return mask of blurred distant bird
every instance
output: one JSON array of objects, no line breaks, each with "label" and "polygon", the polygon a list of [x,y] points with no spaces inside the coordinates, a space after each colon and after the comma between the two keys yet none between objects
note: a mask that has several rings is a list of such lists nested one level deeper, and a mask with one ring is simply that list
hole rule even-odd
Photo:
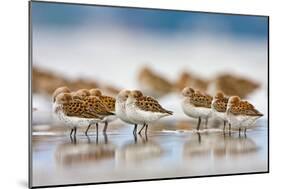
[{"label": "blurred distant bird", "polygon": [[254,106],[247,101],[239,99],[241,98],[237,96],[231,96],[229,100],[227,105],[227,109],[226,112],[229,123],[233,126],[237,128],[239,128],[239,135],[242,128],[243,129],[244,127],[244,134],[246,134],[246,130],[254,124],[257,119],[263,116],[264,115],[257,110],[256,110]]},{"label": "blurred distant bird", "polygon": [[157,74],[147,67],[145,67],[141,69],[138,76],[138,82],[140,87],[144,94],[155,97],[155,98],[159,98],[173,91],[173,84],[168,81],[167,79],[162,76],[158,74]]},{"label": "blurred distant bird", "polygon": [[[217,92],[217,93],[214,97],[212,101],[211,107],[213,111],[215,116],[216,116],[222,120],[223,120],[224,124],[223,132],[224,130],[225,132],[225,128],[227,121],[227,117],[226,113],[227,105],[229,98],[230,97],[226,97],[222,92]],[[232,128],[229,128],[229,132],[230,130]],[[229,125],[230,127],[230,124]]]},{"label": "blurred distant bird", "polygon": [[175,87],[180,91],[181,91],[187,86],[194,88],[201,91],[206,91],[208,87],[209,83],[209,81],[202,78],[200,78],[189,73],[185,71],[181,73],[178,79],[175,83]]},{"label": "blurred distant bird", "polygon": [[101,90],[95,88],[90,90],[89,89],[90,95],[95,96],[96,96],[109,111],[115,115],[109,115],[104,118],[103,121],[105,123],[103,131],[105,133],[107,129],[108,123],[116,119],[115,112],[115,102],[116,102],[115,98],[110,96],[106,96],[102,95],[102,94]]},{"label": "blurred distant bird", "polygon": [[187,87],[182,90],[182,94],[184,97],[183,101],[182,102],[182,108],[185,114],[193,118],[198,118],[197,129],[198,131],[200,128],[201,120],[202,118],[206,120],[206,127],[208,123],[208,118],[211,117],[212,111],[211,107],[211,103],[213,98],[210,95],[204,94],[198,91],[196,91],[192,88]]},{"label": "blurred distant bird", "polygon": [[126,123],[131,124],[135,125],[134,126],[133,134],[136,134],[137,130],[137,123],[136,123],[129,119],[129,118],[126,113],[126,102],[128,98],[130,91],[128,90],[121,90],[116,97],[115,110],[116,116],[120,119]]},{"label": "blurred distant bird", "polygon": [[143,96],[141,91],[136,90],[129,92],[128,98],[126,102],[126,113],[129,119],[133,121],[135,123],[144,125],[143,126],[143,128],[139,131],[139,135],[144,127],[145,127],[145,135],[147,132],[148,124],[152,123],[163,117],[168,116],[173,114],[172,111],[169,111],[163,108],[156,100],[151,97],[147,96]]}]

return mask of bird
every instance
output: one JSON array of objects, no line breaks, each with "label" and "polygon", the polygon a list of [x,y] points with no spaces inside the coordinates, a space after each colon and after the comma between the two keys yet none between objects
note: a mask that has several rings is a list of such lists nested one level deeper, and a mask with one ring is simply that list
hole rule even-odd
[{"label": "bird", "polygon": [[134,125],[134,127],[133,134],[136,135],[137,129],[138,124],[129,119],[126,113],[126,101],[128,98],[130,91],[125,89],[123,90],[121,90],[116,97],[115,110],[116,116],[124,122],[130,124]]},{"label": "bird", "polygon": [[114,121],[116,119],[115,112],[115,104],[116,100],[115,98],[110,96],[106,96],[102,95],[102,94],[101,90],[95,88],[90,90],[89,89],[90,95],[95,96],[96,96],[109,111],[115,115],[110,115],[105,117],[103,121],[105,125],[104,126],[103,133],[106,133],[107,128],[108,124],[108,122]]},{"label": "bird", "polygon": [[144,93],[145,94],[150,95],[158,99],[172,92],[173,92],[174,88],[173,84],[166,78],[162,75],[158,73],[155,72],[148,67],[144,67],[140,69],[137,80],[140,88]]},{"label": "bird", "polygon": [[[219,91],[220,92],[217,92],[212,101],[211,106],[212,109],[215,116],[216,116],[222,120],[223,120],[224,124],[223,131],[225,131],[225,129],[227,121],[227,117],[226,113],[227,105],[229,98],[230,97],[225,96],[223,92]],[[231,126],[229,123],[229,131],[231,130]]]},{"label": "bird", "polygon": [[168,116],[173,114],[173,112],[165,109],[158,103],[158,101],[153,98],[149,96],[144,96],[141,91],[137,90],[134,90],[129,93],[128,98],[126,102],[126,113],[129,119],[138,124],[142,124],[143,126],[139,133],[139,135],[145,126],[145,134],[147,134],[148,123],[149,124],[150,124],[158,120],[163,117]]},{"label": "bird", "polygon": [[258,111],[252,104],[245,100],[241,100],[239,96],[234,96],[230,97],[228,102],[226,112],[228,119],[228,121],[231,125],[232,126],[239,128],[239,136],[242,128],[243,129],[244,127],[244,132],[245,136],[246,134],[247,129],[253,125],[256,121],[258,119],[264,115]]},{"label": "bird", "polygon": [[98,135],[98,123],[103,121],[107,116],[114,115],[114,113],[109,110],[98,97],[94,96],[91,96],[91,93],[86,89],[81,89],[77,91],[73,94],[74,98],[77,98],[86,102],[89,106],[93,108],[93,112],[95,112],[95,114],[102,118],[102,120],[94,121],[90,122],[85,132],[85,135],[87,135],[90,128],[92,124],[95,124],[96,126],[96,132]]},{"label": "bird", "polygon": [[60,93],[60,94],[56,96],[55,100],[54,109],[55,113],[61,121],[63,121],[66,125],[70,127],[71,129],[70,137],[71,137],[73,132],[74,132],[74,137],[76,137],[76,133],[77,127],[80,127],[88,125],[93,123],[94,122],[98,122],[102,120],[102,117],[97,114],[93,107],[95,105],[94,104],[77,98],[73,98],[73,94],[69,93]]},{"label": "bird", "polygon": [[198,118],[197,129],[198,131],[200,128],[201,120],[202,118],[205,119],[205,124],[207,127],[208,122],[208,118],[211,117],[212,113],[211,104],[213,98],[209,95],[208,94],[204,94],[198,91],[196,91],[192,88],[188,87],[185,87],[182,91],[183,99],[181,103],[183,111],[187,116],[194,118]]}]

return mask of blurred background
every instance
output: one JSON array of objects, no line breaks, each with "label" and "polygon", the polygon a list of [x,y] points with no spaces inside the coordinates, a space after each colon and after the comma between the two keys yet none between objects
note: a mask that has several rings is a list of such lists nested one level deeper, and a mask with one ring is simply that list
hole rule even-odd
[{"label": "blurred background", "polygon": [[[66,4],[45,3],[35,2],[32,6],[33,58],[33,90],[34,94],[50,95],[57,86],[66,85],[73,89],[99,87],[106,93],[114,95],[121,89],[126,88],[130,89],[141,88],[144,93],[161,99],[164,104],[176,112],[175,116],[180,117],[181,113],[173,102],[177,99],[174,94],[186,86],[191,86],[197,89],[208,92],[212,95],[218,90],[222,90],[228,95],[238,95],[243,98],[249,98],[266,116],[267,108],[267,17],[246,16],[189,12],[171,11],[144,9],[133,9],[113,7],[83,6],[78,6]],[[39,109],[51,107],[43,103],[35,95],[34,102],[34,107]]]},{"label": "blurred background", "polygon": [[[266,17],[233,15],[145,9],[93,6],[83,6],[67,4],[32,2],[32,50],[33,54],[32,73],[33,105],[33,158],[34,182],[38,184],[50,184],[104,181],[183,176],[259,171],[267,170],[267,153],[268,67],[267,62],[268,54],[268,21]],[[51,94],[58,86],[66,85],[73,90],[99,87],[106,94],[114,96],[122,89],[140,89],[146,94],[157,98],[165,108],[173,111],[174,115],[166,118],[150,127],[151,134],[145,139],[141,137],[133,138],[131,127],[118,120],[109,124],[109,135],[103,136],[87,138],[81,134],[76,144],[69,142],[68,131],[61,123],[54,122],[51,111]],[[198,136],[192,132],[195,122],[183,114],[180,104],[180,92],[186,85],[214,95],[217,90],[221,90],[228,95],[238,95],[254,104],[265,115],[256,123],[257,128],[248,134],[246,138],[224,136],[216,129]],[[222,125],[217,122],[210,122],[215,129]]]}]

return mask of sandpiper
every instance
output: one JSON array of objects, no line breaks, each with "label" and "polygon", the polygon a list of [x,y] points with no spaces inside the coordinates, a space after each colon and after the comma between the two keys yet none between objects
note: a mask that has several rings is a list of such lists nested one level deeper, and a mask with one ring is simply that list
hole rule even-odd
[{"label": "sandpiper", "polygon": [[[77,98],[84,101],[90,109],[91,107],[92,109],[92,111],[104,120],[105,118],[109,116],[114,115],[114,113],[109,110],[98,97],[94,96],[90,96],[91,93],[86,89],[80,89],[74,93],[74,98]],[[85,135],[87,135],[88,131],[93,123],[94,124],[96,125],[96,132],[98,135],[98,123],[103,121],[99,120],[92,120],[94,121],[90,122],[85,132]]]},{"label": "sandpiper", "polygon": [[182,94],[184,97],[183,101],[182,102],[182,108],[185,114],[190,117],[194,118],[198,118],[197,129],[198,131],[200,128],[201,120],[202,118],[205,119],[206,123],[206,127],[208,123],[208,118],[211,116],[212,112],[211,106],[212,98],[210,95],[204,94],[198,91],[196,91],[192,88],[187,87],[182,90]]},{"label": "sandpiper", "polygon": [[[227,122],[227,117],[226,113],[227,105],[229,98],[230,97],[225,96],[224,93],[220,92],[217,92],[217,93],[214,97],[212,101],[211,107],[215,116],[216,116],[222,120],[223,120],[224,124],[223,131],[225,131],[225,127]],[[229,131],[231,130],[231,126],[229,123]]]},{"label": "sandpiper", "polygon": [[228,118],[228,121],[231,125],[232,126],[239,128],[239,134],[240,136],[240,132],[244,127],[244,134],[246,134],[246,130],[250,127],[255,123],[257,119],[263,116],[263,114],[258,111],[254,106],[247,101],[245,100],[241,100],[240,97],[236,96],[232,96],[228,101],[226,113]]},{"label": "sandpiper", "polygon": [[74,130],[74,136],[76,136],[76,132],[78,126],[79,127],[85,126],[91,124],[95,122],[101,121],[102,117],[96,114],[95,110],[94,112],[93,104],[85,102],[85,101],[78,99],[73,98],[72,94],[70,93],[60,93],[60,94],[56,96],[55,101],[54,110],[59,119],[65,123],[65,124],[71,128],[71,132],[70,135],[71,137]]},{"label": "sandpiper", "polygon": [[144,127],[146,127],[145,132],[146,135],[147,133],[148,124],[152,123],[163,117],[168,116],[173,114],[172,111],[169,111],[163,108],[156,100],[151,97],[147,96],[143,96],[141,92],[137,90],[136,90],[129,92],[128,98],[126,102],[126,113],[129,119],[138,124],[143,124],[143,127],[139,132],[139,135]]},{"label": "sandpiper", "polygon": [[137,131],[137,123],[135,123],[131,120],[128,117],[126,113],[126,101],[128,98],[130,91],[128,90],[121,90],[116,97],[115,110],[116,116],[120,119],[126,123],[131,124],[135,125],[134,126],[133,134],[135,135]]},{"label": "sandpiper", "polygon": [[[111,112],[115,114],[115,102],[116,102],[115,98],[110,96],[106,96],[102,95],[102,92],[98,89],[91,89],[90,91],[89,89],[90,95],[98,97],[100,101],[101,101],[103,105],[105,105],[107,109]],[[117,118],[116,117],[115,115],[109,115],[104,118],[103,121],[105,123],[104,127],[103,132],[106,133],[107,127],[109,122],[113,121]]]}]

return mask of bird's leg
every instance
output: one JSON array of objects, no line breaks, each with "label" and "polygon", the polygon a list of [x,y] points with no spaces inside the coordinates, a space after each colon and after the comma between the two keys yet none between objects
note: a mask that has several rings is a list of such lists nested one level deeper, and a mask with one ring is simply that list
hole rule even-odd
[{"label": "bird's leg", "polygon": [[109,143],[108,142],[108,138],[106,133],[103,133],[104,137],[105,144]]},{"label": "bird's leg", "polygon": [[76,137],[76,133],[77,129],[75,126],[74,131],[74,139]]},{"label": "bird's leg", "polygon": [[247,137],[246,132],[247,132],[247,128],[245,128],[244,131],[244,136]]},{"label": "bird's leg", "polygon": [[108,123],[109,122],[105,121],[104,130],[103,128],[103,133],[106,133],[107,129]]},{"label": "bird's leg", "polygon": [[197,131],[199,131],[201,122],[201,117],[199,117],[198,120],[197,127]]},{"label": "bird's leg", "polygon": [[144,124],[140,131],[139,130],[138,134],[141,134],[141,132],[144,128],[146,124]]},{"label": "bird's leg", "polygon": [[239,138],[240,136],[241,128],[239,128]]},{"label": "bird's leg", "polygon": [[133,134],[135,135],[137,131],[137,124],[135,124],[134,127]]},{"label": "bird's leg", "polygon": [[231,123],[229,123],[229,135],[231,135]]},{"label": "bird's leg", "polygon": [[70,137],[72,137],[72,134],[74,130],[72,127],[70,134]]},{"label": "bird's leg", "polygon": [[96,136],[98,136],[98,123],[96,123]]},{"label": "bird's leg", "polygon": [[92,124],[89,124],[85,132],[86,137],[89,129],[90,129],[91,125]]},{"label": "bird's leg", "polygon": [[147,136],[148,124],[146,124],[145,132],[145,136],[146,134]]},{"label": "bird's leg", "polygon": [[224,120],[223,134],[224,133],[225,133],[226,121]]}]

